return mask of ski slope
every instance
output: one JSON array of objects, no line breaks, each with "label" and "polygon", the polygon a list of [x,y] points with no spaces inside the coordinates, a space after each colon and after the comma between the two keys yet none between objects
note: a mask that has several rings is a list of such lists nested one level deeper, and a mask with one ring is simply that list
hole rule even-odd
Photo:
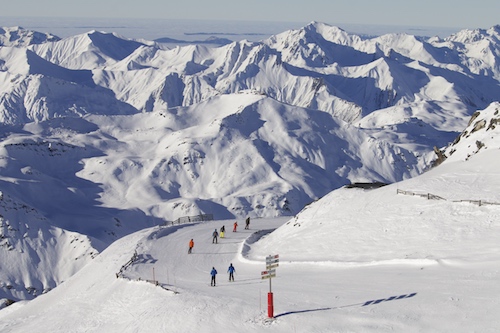
[{"label": "ski slope", "polygon": [[[462,180],[457,190],[469,198],[480,196],[483,191],[477,184],[499,185],[496,167],[498,148],[474,156],[470,161],[452,161],[418,177],[374,190],[340,189],[310,205],[294,218],[251,219],[250,230],[244,230],[242,220],[236,233],[231,232],[233,219],[145,229],[116,241],[88,265],[54,290],[29,302],[18,302],[0,311],[0,332],[7,332],[381,332],[495,332],[500,325],[498,291],[499,268],[500,205],[480,205],[452,200],[428,200],[422,197],[398,194],[396,189],[427,190],[447,194],[451,178]],[[280,254],[280,265],[272,282],[275,319],[267,319],[267,296],[269,281],[260,279],[261,271],[265,270],[265,255]],[[211,233],[224,225],[227,237],[213,245]],[[123,271],[124,278],[117,278],[116,273],[135,253],[138,259]],[[211,287],[209,272],[213,266],[218,270],[217,287]],[[235,282],[228,282],[227,268],[232,262],[236,269]],[[190,238],[196,242],[192,254],[187,253]],[[487,192],[491,201],[500,201],[500,197]],[[480,165],[482,173],[471,172]],[[144,280],[158,280],[158,286]]]}]

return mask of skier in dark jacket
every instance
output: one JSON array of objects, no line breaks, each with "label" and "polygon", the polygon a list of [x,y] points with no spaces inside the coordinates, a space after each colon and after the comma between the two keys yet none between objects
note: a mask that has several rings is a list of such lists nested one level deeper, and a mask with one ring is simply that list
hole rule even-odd
[{"label": "skier in dark jacket", "polygon": [[247,217],[245,223],[246,221],[245,228],[246,229],[248,230],[249,229],[250,221],[250,217]]},{"label": "skier in dark jacket", "polygon": [[217,229],[215,229],[212,235],[213,236],[213,240],[212,243],[217,243],[217,239],[218,235]]},{"label": "skier in dark jacket", "polygon": [[216,280],[217,270],[213,267],[210,273],[211,275],[211,286],[216,286]]},{"label": "skier in dark jacket", "polygon": [[234,277],[235,269],[231,262],[230,265],[228,269],[229,277],[229,281],[233,281],[234,283]]}]

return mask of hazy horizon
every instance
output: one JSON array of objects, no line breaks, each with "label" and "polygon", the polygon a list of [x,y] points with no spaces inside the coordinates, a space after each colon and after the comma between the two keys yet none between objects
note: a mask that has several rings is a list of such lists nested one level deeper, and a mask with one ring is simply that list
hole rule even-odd
[{"label": "hazy horizon", "polygon": [[[233,40],[242,40],[259,41],[287,30],[300,28],[311,22],[286,22],[252,21],[212,20],[164,19],[95,18],[25,17],[0,17],[0,26],[5,27],[19,26],[31,30],[53,34],[59,37],[64,38],[94,30],[108,32],[114,32],[127,38],[152,40],[166,37],[188,41],[203,40],[211,36],[222,37]],[[451,27],[447,28],[439,27],[413,26],[383,25],[357,24],[338,24],[322,22],[339,27],[351,33],[368,36],[376,36],[388,33],[404,33],[426,37],[438,36],[442,38],[446,37],[462,29]]]}]

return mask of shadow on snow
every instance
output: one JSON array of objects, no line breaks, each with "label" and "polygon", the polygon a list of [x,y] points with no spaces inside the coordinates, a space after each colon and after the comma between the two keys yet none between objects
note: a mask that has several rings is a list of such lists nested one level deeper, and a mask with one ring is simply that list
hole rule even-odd
[{"label": "shadow on snow", "polygon": [[379,304],[383,302],[411,298],[417,295],[417,293],[412,293],[410,294],[406,294],[397,296],[393,296],[386,298],[374,300],[370,300],[363,303],[357,303],[355,304],[336,307],[328,307],[313,309],[300,310],[287,312],[276,315],[274,318],[279,318],[279,317],[293,314],[297,314],[309,312],[323,311],[339,309],[350,307],[360,306],[362,307],[366,306]]}]

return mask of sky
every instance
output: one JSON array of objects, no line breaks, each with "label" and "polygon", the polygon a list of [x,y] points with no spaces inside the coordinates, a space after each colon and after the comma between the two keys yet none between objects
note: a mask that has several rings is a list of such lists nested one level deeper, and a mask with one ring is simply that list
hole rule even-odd
[{"label": "sky", "polygon": [[487,28],[499,24],[500,0],[422,0],[418,1],[400,0],[352,0],[348,1],[334,0],[259,0],[245,1],[223,0],[186,0],[182,1],[162,0],[88,0],[84,1],[72,0],[22,0],[12,1],[0,0],[2,10],[1,17],[75,17],[180,19],[211,20],[279,21],[307,23],[313,21],[334,24],[402,25],[463,28]]}]

